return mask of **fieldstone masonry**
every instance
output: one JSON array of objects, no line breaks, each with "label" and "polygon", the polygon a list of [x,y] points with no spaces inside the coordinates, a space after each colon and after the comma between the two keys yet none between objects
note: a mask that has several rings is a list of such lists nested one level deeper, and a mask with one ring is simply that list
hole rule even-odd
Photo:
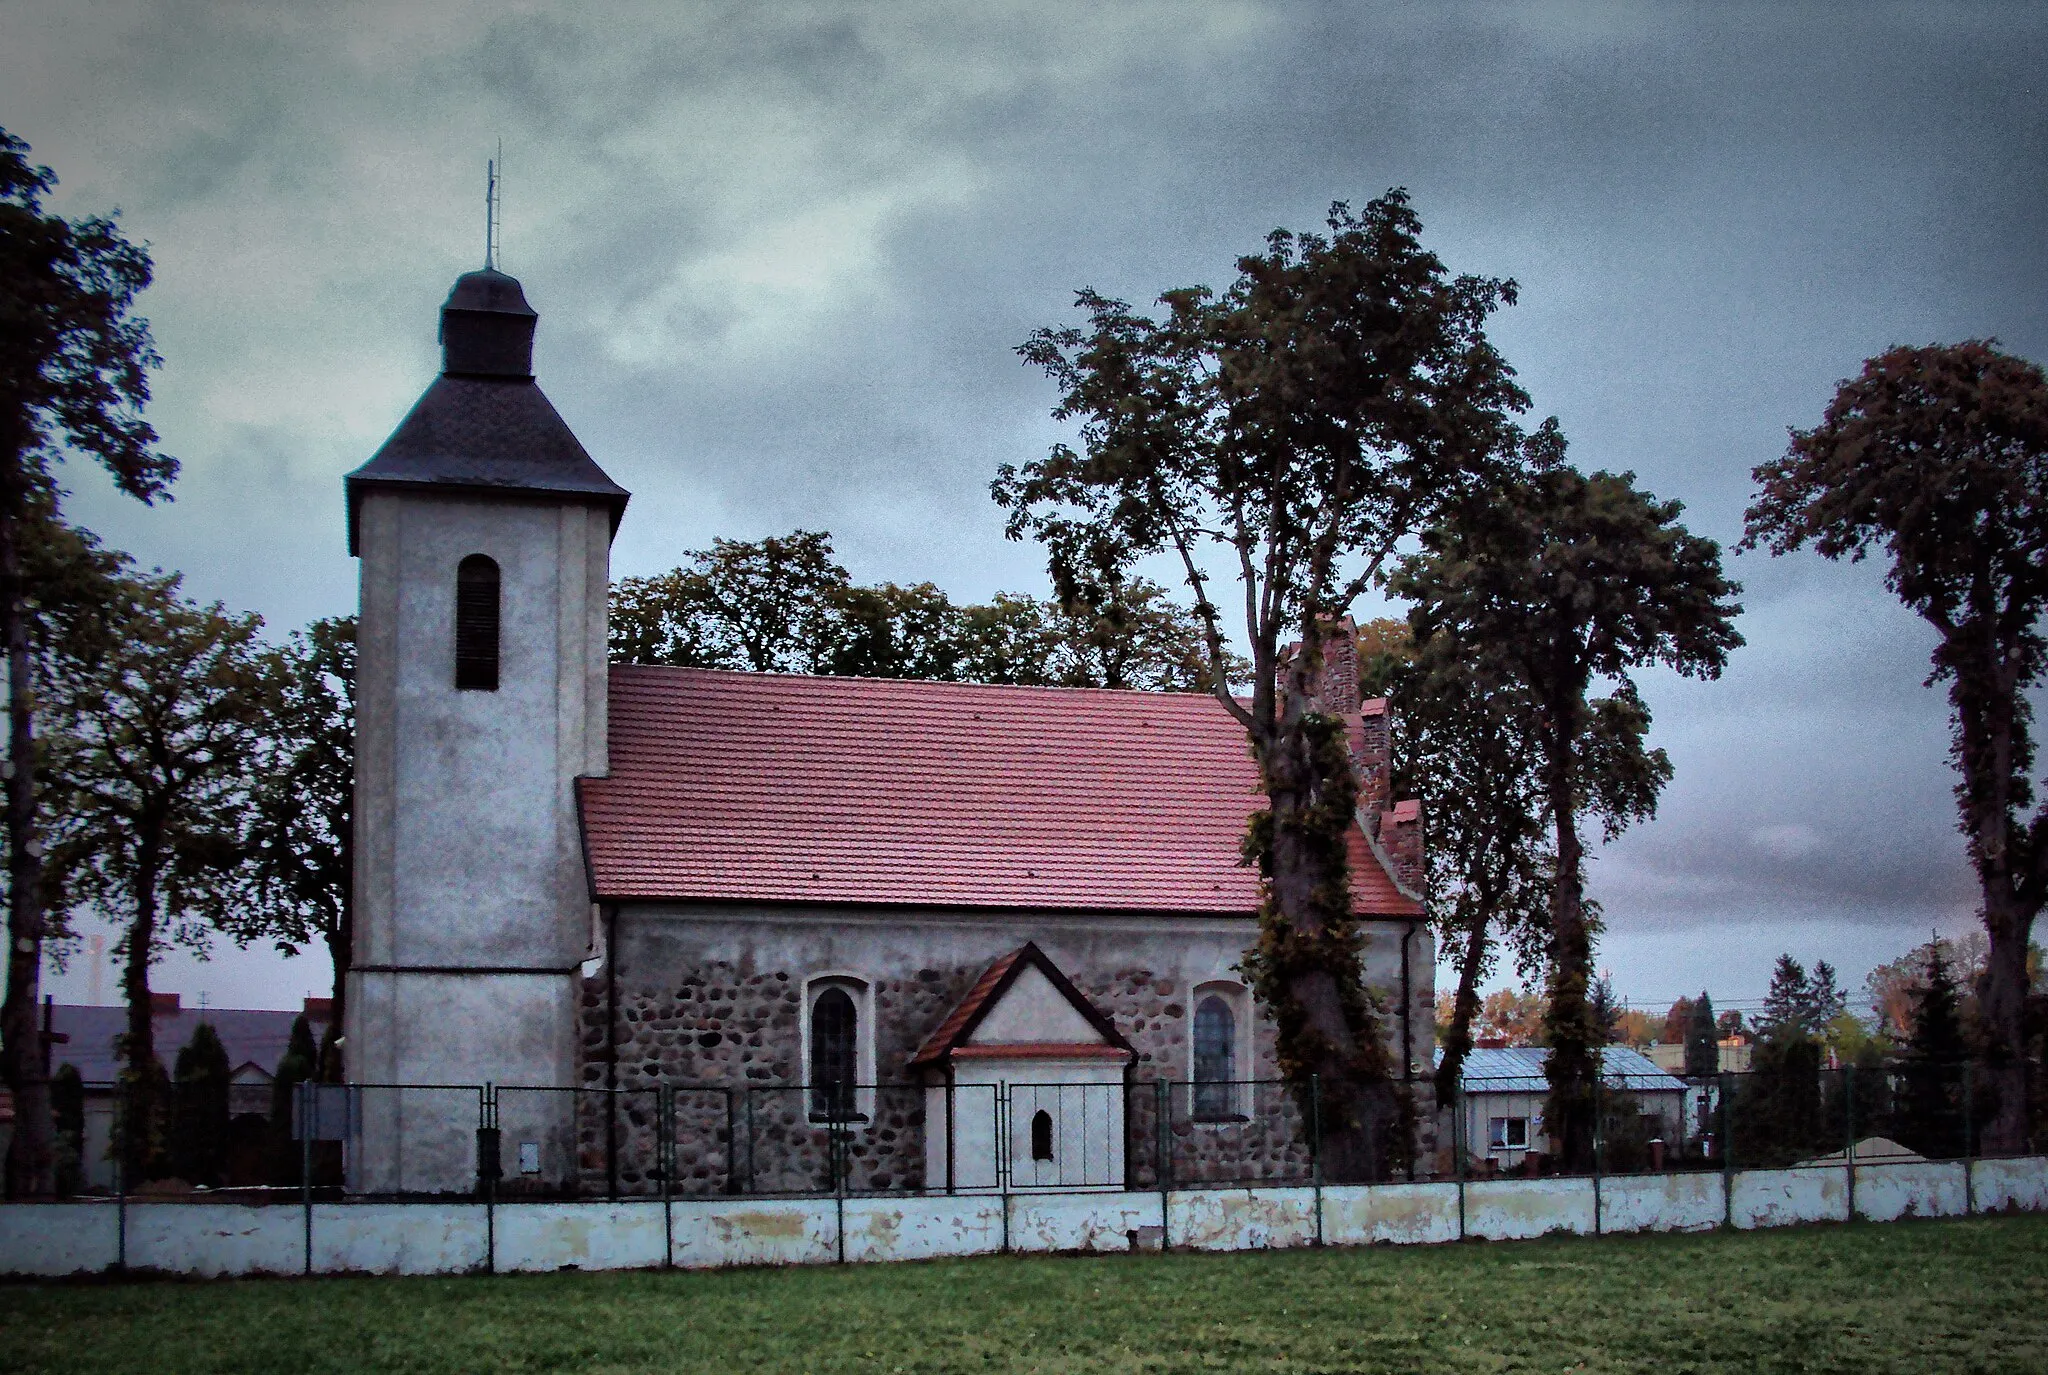
[{"label": "fieldstone masonry", "polygon": [[[582,1083],[578,1116],[578,1179],[563,1182],[565,1192],[607,1192],[615,1142],[620,1193],[656,1194],[658,1090],[666,1085],[673,1096],[675,1193],[682,1194],[822,1192],[832,1190],[835,1166],[852,1193],[925,1189],[925,1094],[904,1069],[913,1052],[973,985],[990,961],[946,963],[872,981],[878,1086],[861,1104],[865,1121],[846,1127],[811,1121],[802,1087],[802,970],[749,971],[731,960],[699,963],[662,982],[627,978],[617,988],[617,1094],[604,1093],[611,1053],[606,1031],[609,992],[603,971],[584,981]],[[1126,1169],[1131,1187],[1158,1188],[1162,1144],[1172,1184],[1306,1181],[1313,1175],[1308,1133],[1294,1094],[1278,1083],[1273,1025],[1256,1016],[1240,1112],[1223,1121],[1197,1121],[1188,1076],[1191,984],[1138,965],[1069,974],[1080,991],[1113,1021],[1138,1054],[1130,1069]],[[1417,1158],[1426,1162],[1435,1152],[1433,1096],[1427,1078],[1412,1083],[1420,1129]],[[1388,997],[1386,1019],[1392,1053],[1401,1053],[1397,998]],[[1383,937],[1380,945],[1397,947],[1372,963],[1384,969],[1398,961],[1397,940]],[[1411,1017],[1429,1016],[1426,990],[1411,1002]],[[1169,1125],[1163,1143],[1158,1125],[1162,1100]],[[986,1110],[978,1101],[957,1111]]]}]

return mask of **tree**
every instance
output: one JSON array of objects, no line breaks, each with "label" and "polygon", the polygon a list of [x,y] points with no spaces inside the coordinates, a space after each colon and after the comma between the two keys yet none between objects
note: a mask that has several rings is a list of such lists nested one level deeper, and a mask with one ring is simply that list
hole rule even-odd
[{"label": "tree", "polygon": [[693,564],[656,577],[619,579],[611,593],[610,648],[614,661],[789,673],[818,672],[820,652],[830,654],[831,595],[851,586],[846,570],[834,561],[829,533],[799,530],[753,542],[714,539],[712,549],[688,551]]},{"label": "tree", "polygon": [[1777,555],[1811,544],[1824,558],[1860,560],[1877,548],[1887,557],[1886,585],[1939,633],[1930,682],[1948,681],[1959,822],[1979,881],[1982,919],[1991,947],[1981,995],[1988,1051],[2002,1089],[1987,1139],[1994,1149],[2012,1151],[2024,1146],[2028,1116],[2024,1070],[2026,958],[2032,924],[2048,895],[2048,809],[2034,808],[2030,689],[2041,681],[2046,648],[2038,625],[2048,605],[2048,379],[2039,367],[1977,339],[1952,346],[1896,347],[1866,361],[1858,378],[1843,380],[1816,428],[1792,431],[1786,455],[1757,467],[1758,497],[1747,513],[1746,546],[1766,545]]},{"label": "tree", "polygon": [[50,170],[27,162],[28,145],[0,128],[0,639],[6,655],[9,722],[5,777],[8,922],[7,986],[0,1008],[0,1070],[13,1096],[17,1120],[4,1171],[7,1197],[46,1194],[54,1187],[51,1107],[37,1012],[45,919],[35,723],[34,614],[25,580],[27,527],[54,521],[58,494],[53,466],[68,451],[90,456],[109,472],[118,490],[147,504],[165,493],[177,470],[176,461],[156,451],[156,435],[140,416],[149,396],[148,373],[158,362],[146,321],[131,313],[136,298],[152,278],[149,254],[123,237],[112,218],[67,219],[43,211],[41,198],[57,184]]},{"label": "tree", "polygon": [[1359,627],[1361,691],[1389,697],[1395,785],[1420,800],[1431,827],[1424,883],[1430,916],[1458,977],[1436,1073],[1437,1093],[1446,1102],[1460,1081],[1481,1006],[1479,986],[1494,968],[1501,940],[1514,948],[1518,970],[1527,977],[1547,960],[1544,935],[1553,869],[1536,742],[1515,723],[1524,718],[1506,693],[1475,674],[1455,643],[1441,636],[1418,652],[1406,621],[1383,620]]},{"label": "tree", "polygon": [[1484,997],[1478,1023],[1480,1035],[1486,1039],[1503,1041],[1507,1046],[1520,1047],[1544,1045],[1543,1000],[1535,993],[1511,988],[1500,988]]},{"label": "tree", "polygon": [[212,1024],[201,1021],[177,1056],[173,1079],[172,1123],[169,1139],[169,1168],[174,1176],[192,1184],[216,1187],[224,1181],[228,1141],[231,1068],[226,1050]]},{"label": "tree", "polygon": [[1693,1001],[1681,995],[1669,1008],[1662,1022],[1658,1038],[1661,1043],[1679,1045],[1685,1042],[1692,1017]]},{"label": "tree", "polygon": [[241,944],[267,937],[287,957],[316,940],[324,943],[333,964],[333,1011],[327,1037],[332,1044],[345,1026],[347,982],[353,947],[353,861],[355,617],[316,620],[270,656],[270,674],[277,688],[270,717],[263,724],[251,830],[252,900],[223,912],[223,928]]},{"label": "tree", "polygon": [[1833,1023],[1846,1011],[1846,998],[1837,987],[1834,968],[1824,960],[1817,963],[1810,977],[1799,962],[1786,953],[1777,960],[1763,1008],[1754,1030],[1762,1040],[1799,1038],[1828,1043]]},{"label": "tree", "polygon": [[1589,1015],[1597,1036],[1596,1046],[1610,1045],[1619,1042],[1623,1008],[1614,995],[1610,976],[1603,973],[1589,985]]},{"label": "tree", "polygon": [[1747,1037],[1750,1033],[1739,1010],[1732,1009],[1720,1014],[1715,1022],[1716,1032],[1722,1040]]},{"label": "tree", "polygon": [[202,607],[180,596],[178,576],[158,573],[119,579],[89,656],[70,662],[50,695],[64,734],[51,740],[51,776],[63,821],[52,869],[63,876],[62,902],[69,907],[88,903],[125,919],[123,989],[129,1012],[123,1040],[126,1162],[130,1179],[146,1179],[164,1166],[156,1147],[163,1084],[152,1028],[149,969],[169,940],[203,952],[214,926],[228,926],[242,896],[251,782],[263,728],[274,709],[274,683],[257,645],[258,616],[229,616],[218,604]]},{"label": "tree", "polygon": [[1807,1016],[1809,995],[1807,976],[1803,966],[1788,954],[1782,954],[1777,961],[1756,1028],[1760,1040],[1771,1041],[1793,1038],[1812,1038]]},{"label": "tree", "polygon": [[1659,1040],[1660,1022],[1649,1014],[1623,1005],[1616,1026],[1614,1043],[1644,1050]]},{"label": "tree", "polygon": [[1710,997],[1704,989],[1699,999],[1692,1004],[1684,1036],[1685,1052],[1685,1073],[1688,1078],[1703,1079],[1719,1073],[1719,1032]]},{"label": "tree", "polygon": [[1906,1089],[1897,1106],[1902,1139],[1925,1154],[1947,1156],[1960,1154],[1959,1066],[1969,1053],[1960,1016],[1956,984],[1941,942],[1936,938],[1923,947],[1925,958],[1923,978],[1915,991],[1911,1033],[1902,1065]]},{"label": "tree", "polygon": [[1015,593],[998,593],[988,605],[955,604],[933,583],[856,585],[833,560],[829,533],[801,531],[756,542],[716,540],[711,551],[691,551],[692,564],[655,577],[621,579],[612,590],[610,649],[615,661],[718,668],[1029,685],[1208,691],[1210,671],[1199,621],[1156,583],[1141,577],[1118,577],[1077,589],[1071,606]]},{"label": "tree", "polygon": [[299,1183],[303,1168],[303,1155],[293,1141],[293,1107],[298,1085],[317,1078],[319,1057],[308,1023],[303,1013],[295,1018],[289,1032],[286,1052],[280,1059],[272,1084],[272,1100],[270,1117],[274,1183],[286,1185]]},{"label": "tree", "polygon": [[[1629,675],[1656,664],[1689,676],[1715,678],[1741,639],[1733,627],[1737,587],[1722,575],[1718,546],[1678,524],[1682,504],[1658,500],[1637,488],[1632,474],[1581,474],[1565,464],[1562,434],[1548,421],[1525,445],[1526,470],[1451,508],[1447,519],[1423,534],[1423,552],[1405,560],[1393,587],[1416,604],[1410,618],[1420,646],[1445,636],[1485,683],[1502,685],[1528,712],[1517,727],[1540,745],[1540,768],[1556,858],[1549,919],[1550,984],[1547,1131],[1572,1169],[1591,1167],[1594,1142],[1595,1048],[1604,1033],[1593,1021],[1589,990],[1595,924],[1584,900],[1582,817],[1598,816],[1608,836],[1654,813],[1657,794],[1671,774],[1667,757],[1644,743],[1651,717]],[[1590,697],[1596,682],[1612,685],[1605,698]]]},{"label": "tree", "polygon": [[[1245,855],[1261,872],[1260,939],[1243,966],[1277,1024],[1280,1071],[1291,1080],[1321,1082],[1326,1168],[1334,1179],[1372,1179],[1412,1143],[1377,1012],[1363,985],[1343,836],[1354,823],[1355,784],[1339,721],[1316,706],[1324,637],[1442,502],[1513,448],[1511,414],[1528,403],[1483,331],[1489,315],[1516,296],[1513,282],[1451,274],[1420,242],[1421,222],[1397,189],[1354,211],[1333,205],[1326,235],[1276,230],[1221,294],[1196,286],[1165,292],[1157,321],[1092,290],[1077,294],[1088,328],[1040,329],[1018,351],[1060,387],[1055,419],[1080,422],[1081,452],[1063,444],[1020,469],[1004,465],[991,489],[1009,513],[1008,535],[1042,541],[1058,597],[1070,606],[1087,583],[1159,555],[1179,568],[1201,624],[1216,700],[1245,728],[1267,802],[1248,830]],[[1230,692],[1224,614],[1211,588],[1232,580],[1250,662],[1245,700]]]}]

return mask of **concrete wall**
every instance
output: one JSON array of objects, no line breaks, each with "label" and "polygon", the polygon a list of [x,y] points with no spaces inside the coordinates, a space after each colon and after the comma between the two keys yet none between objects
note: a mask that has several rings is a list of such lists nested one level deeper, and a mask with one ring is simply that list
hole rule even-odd
[{"label": "concrete wall", "polygon": [[[1318,1236],[1318,1193],[1311,1188],[940,1196],[691,1199],[673,1202],[560,1203],[315,1204],[310,1211],[313,1268],[318,1272],[455,1273],[483,1270],[602,1269],[883,1261],[1012,1252],[1122,1251],[1160,1248],[1230,1251],[1311,1245]],[[1595,1185],[1591,1179],[1467,1182],[1426,1184],[1328,1187],[1320,1193],[1320,1235],[1332,1245],[1443,1243],[1465,1236],[1501,1239],[1596,1231]],[[1725,1200],[1719,1174],[1614,1177],[1598,1184],[1598,1231],[1707,1230],[1729,1217],[1739,1229],[1846,1218],[1849,1180],[1841,1169],[1738,1172]],[[128,1267],[200,1276],[301,1272],[306,1263],[307,1213],[298,1206],[131,1202],[125,1210]],[[2008,1160],[1858,1167],[1856,1216],[1873,1220],[2048,1208],[2048,1156]],[[0,1275],[57,1276],[110,1270],[121,1255],[122,1210],[112,1202],[0,1205]]]}]

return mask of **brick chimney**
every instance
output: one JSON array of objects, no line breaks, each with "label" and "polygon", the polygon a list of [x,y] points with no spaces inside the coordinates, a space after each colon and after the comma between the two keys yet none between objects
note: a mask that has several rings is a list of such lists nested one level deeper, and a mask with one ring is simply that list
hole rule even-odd
[{"label": "brick chimney", "polygon": [[1349,717],[1360,710],[1360,691],[1356,624],[1349,615],[1332,620],[1325,617],[1321,669],[1311,686],[1311,698],[1316,710],[1326,714]]},{"label": "brick chimney", "polygon": [[150,996],[152,1016],[165,1016],[178,1014],[181,1010],[181,995],[176,992],[151,992]]},{"label": "brick chimney", "polygon": [[1423,885],[1423,840],[1419,800],[1405,798],[1380,814],[1379,840],[1402,884],[1413,892],[1421,892]]},{"label": "brick chimney", "polygon": [[333,999],[329,997],[309,997],[303,999],[302,1014],[309,1022],[320,1021],[331,1021],[333,1014]]}]

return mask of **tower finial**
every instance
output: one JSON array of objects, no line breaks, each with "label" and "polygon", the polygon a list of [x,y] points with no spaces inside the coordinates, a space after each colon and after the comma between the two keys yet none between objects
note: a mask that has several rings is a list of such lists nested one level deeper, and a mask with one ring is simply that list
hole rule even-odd
[{"label": "tower finial", "polygon": [[498,158],[487,161],[486,230],[486,255],[485,268],[490,271],[496,268],[497,239],[500,217],[498,202],[498,168],[502,160],[502,139],[498,147]]}]

